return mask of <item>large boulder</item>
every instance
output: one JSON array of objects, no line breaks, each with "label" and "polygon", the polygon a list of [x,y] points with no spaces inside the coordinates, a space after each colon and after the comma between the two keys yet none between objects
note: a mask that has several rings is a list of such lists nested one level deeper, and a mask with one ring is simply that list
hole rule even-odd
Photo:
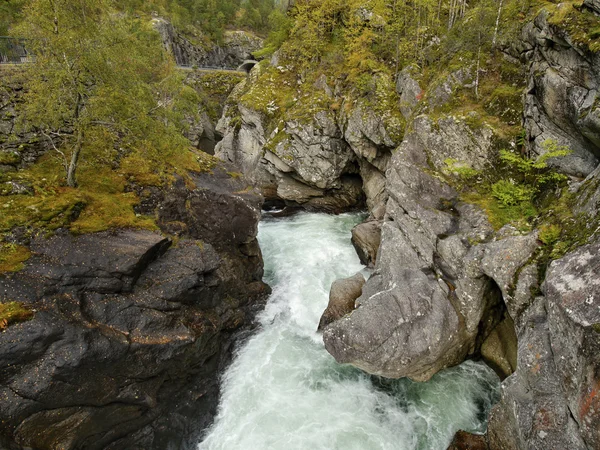
[{"label": "large boulder", "polygon": [[337,280],[332,284],[329,296],[329,303],[320,320],[317,331],[321,331],[331,323],[350,313],[354,310],[356,299],[361,295],[365,280],[361,273],[358,273],[353,276],[345,279]]},{"label": "large boulder", "polygon": [[381,241],[381,221],[368,221],[357,225],[352,230],[352,236],[351,241],[360,259],[361,263],[369,267],[374,267],[376,262],[378,252]]}]

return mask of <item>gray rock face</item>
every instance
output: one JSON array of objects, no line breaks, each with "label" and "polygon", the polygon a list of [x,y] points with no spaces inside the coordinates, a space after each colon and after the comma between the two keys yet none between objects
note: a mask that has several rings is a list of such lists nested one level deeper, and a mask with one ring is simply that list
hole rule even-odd
[{"label": "gray rock face", "polygon": [[584,5],[585,5],[592,10],[598,14],[600,14],[600,1],[598,0],[584,0]]},{"label": "gray rock face", "polygon": [[390,158],[389,150],[396,147],[399,143],[394,141],[387,130],[382,117],[374,111],[372,107],[358,103],[352,107],[348,113],[343,115],[341,119],[345,140],[357,156],[363,159],[384,173]]},{"label": "gray rock face", "polygon": [[352,230],[352,243],[360,259],[361,263],[369,267],[374,267],[377,259],[377,255],[381,241],[381,221],[368,221],[355,226]]},{"label": "gray rock face", "polygon": [[423,93],[423,92],[418,82],[413,77],[412,72],[419,70],[415,67],[409,66],[401,71],[398,75],[396,86],[396,90],[400,97],[400,109],[403,115],[407,119],[409,119],[415,107],[418,103]]},{"label": "gray rock face", "polygon": [[[349,172],[351,163],[355,160],[355,156],[344,140],[332,114],[325,111],[320,111],[314,117],[313,121],[305,124],[295,120],[286,121],[284,130],[285,138],[273,148],[272,152],[277,158],[274,171],[292,172],[302,182],[310,186],[322,189],[338,188],[340,184],[339,180],[342,174]],[[264,158],[269,162],[273,156],[265,154]]]},{"label": "gray rock face", "polygon": [[150,188],[139,208],[142,214],[157,210],[160,228],[180,237],[176,246],[156,231],[122,230],[75,236],[60,231],[50,238],[36,237],[31,244],[33,255],[22,272],[0,276],[0,302],[21,301],[35,311],[33,320],[11,325],[0,334],[0,422],[0,448],[129,449],[195,449],[199,434],[210,422],[217,406],[218,372],[227,360],[234,331],[249,327],[254,313],[267,293],[262,281],[262,260],[256,238],[261,198],[250,191],[242,193],[247,181],[228,177],[226,168],[216,168],[214,174],[195,175],[196,190],[189,190],[182,180],[165,192]]},{"label": "gray rock face", "polygon": [[490,448],[515,449],[527,448],[534,449],[561,448],[585,449],[597,448],[599,444],[599,424],[597,391],[599,383],[597,374],[600,368],[598,353],[600,342],[597,324],[600,320],[598,300],[600,292],[600,282],[597,276],[600,270],[600,243],[596,240],[553,262],[548,269],[542,288],[545,297],[538,297],[529,307],[512,310],[517,313],[518,347],[517,371],[505,381],[500,403],[494,408],[489,426]]},{"label": "gray rock face", "polygon": [[573,419],[564,395],[560,377],[557,373],[547,314],[545,309],[544,298],[540,297],[526,312],[522,320],[523,325],[518,335],[518,371],[504,381],[501,401],[492,411],[488,428],[490,448],[512,450],[526,449],[543,450],[553,448],[584,449],[588,448],[580,437],[577,424]]},{"label": "gray rock face", "polygon": [[252,59],[252,53],[263,47],[263,40],[249,32],[243,31],[225,31],[223,46],[206,43],[207,39],[203,36],[187,37],[178,32],[169,21],[156,17],[152,22],[155,29],[160,33],[165,47],[174,57],[177,64],[181,66],[191,66],[216,68],[237,69],[246,59]]},{"label": "gray rock face", "polygon": [[600,307],[600,241],[579,248],[574,252],[551,264],[543,288],[547,300],[548,322],[553,355],[558,377],[562,383],[571,413],[579,425],[582,436],[589,448],[598,448],[600,444],[600,401],[598,394],[600,382]]},{"label": "gray rock face", "polygon": [[[467,355],[477,352],[482,342],[503,318],[502,286],[529,258],[538,244],[526,246],[524,242],[485,243],[493,237],[493,231],[483,213],[473,206],[460,203],[454,190],[429,173],[428,161],[441,161],[443,149],[441,136],[452,136],[455,129],[465,126],[453,120],[439,122],[439,134],[433,132],[428,118],[420,117],[415,120],[414,132],[408,135],[393,156],[386,178],[389,198],[385,217],[381,226],[381,243],[373,276],[368,280],[353,312],[325,328],[323,337],[327,349],[339,362],[350,363],[371,373],[394,378],[407,376],[417,380],[426,380],[442,368],[462,362]],[[454,153],[464,155],[487,151],[491,136],[481,133],[479,141],[464,139],[454,141]],[[504,249],[510,245],[517,245],[514,264],[505,266],[502,273],[486,272],[483,262],[487,258],[502,258]],[[520,237],[528,243],[537,241],[534,237]],[[470,242],[482,242],[476,246]]]},{"label": "gray rock face", "polygon": [[547,23],[547,13],[541,13],[535,21],[524,28],[523,39],[529,46],[526,53],[531,62],[530,71],[530,82],[525,101],[525,126],[530,147],[536,154],[542,154],[546,151],[542,145],[545,140],[552,139],[570,147],[574,153],[568,156],[550,162],[573,176],[586,177],[598,164],[600,156],[600,109],[598,105],[600,86],[600,56],[596,53],[585,53],[573,43],[567,33]]},{"label": "gray rock face", "polygon": [[[378,219],[383,218],[387,196],[385,189],[385,175],[391,156],[391,150],[398,145],[398,134],[405,127],[402,119],[377,112],[373,106],[362,100],[351,104],[345,104],[340,92],[328,85],[327,77],[322,76],[313,83],[314,88],[331,99],[331,103],[343,104],[338,113],[335,108],[318,108],[308,117],[277,117],[277,124],[269,115],[252,109],[241,102],[229,104],[217,126],[217,132],[225,136],[216,148],[216,155],[239,166],[242,171],[260,187],[267,198],[283,200],[290,206],[300,206],[306,209],[324,208],[328,211],[342,211],[349,208],[363,206],[365,200],[373,218]],[[238,100],[251,84],[257,82],[263,69],[260,65],[253,69],[247,82],[240,84],[231,97]],[[362,189],[354,190],[357,180],[361,181]],[[309,102],[313,99],[295,99],[299,102]],[[271,63],[276,65],[277,55]]]},{"label": "gray rock face", "polygon": [[329,303],[320,320],[317,331],[321,331],[328,325],[353,311],[355,306],[355,300],[361,295],[365,280],[361,273],[358,273],[353,276],[345,279],[337,280],[332,284],[329,296]]},{"label": "gray rock face", "polygon": [[478,170],[483,169],[490,160],[492,155],[492,143],[493,131],[487,127],[473,129],[466,124],[464,120],[450,116],[441,118],[435,123],[427,116],[423,115],[416,118],[413,125],[415,132],[405,137],[406,144],[422,152],[426,152],[434,169],[443,170],[446,166],[446,159],[452,159]]}]

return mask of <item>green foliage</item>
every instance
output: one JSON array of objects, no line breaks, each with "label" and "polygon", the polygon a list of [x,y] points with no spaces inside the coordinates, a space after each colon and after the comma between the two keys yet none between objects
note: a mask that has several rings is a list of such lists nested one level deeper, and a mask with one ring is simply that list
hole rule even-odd
[{"label": "green foliage", "polygon": [[186,142],[182,135],[187,125],[185,118],[194,113],[198,99],[194,91],[182,84],[182,75],[176,72],[173,62],[165,55],[158,36],[146,22],[116,12],[110,0],[83,0],[79,2],[31,0],[24,9],[25,21],[17,28],[20,34],[31,39],[32,50],[36,55],[36,63],[28,66],[23,103],[20,119],[23,127],[39,129],[62,157],[67,174],[67,184],[76,186],[75,173],[80,159],[92,150],[101,147],[108,151],[113,148],[119,148],[126,153],[142,149],[169,147],[174,151],[185,151]]},{"label": "green foliage", "polygon": [[532,202],[536,190],[533,187],[517,183],[512,180],[500,180],[491,186],[491,195],[499,201],[502,206],[507,207],[516,206],[526,202]]},{"label": "green foliage", "polygon": [[8,36],[10,27],[15,23],[20,15],[21,9],[25,1],[26,0],[5,0],[2,2],[0,2],[0,36]]},{"label": "green foliage", "polygon": [[[143,186],[165,186],[178,176],[191,183],[189,172],[210,171],[216,163],[215,158],[192,149],[184,134],[198,111],[199,95],[205,88],[218,91],[215,95],[223,97],[231,82],[219,73],[212,75],[207,87],[201,82],[198,91],[184,82],[187,75],[178,71],[163,49],[161,39],[145,19],[123,13],[118,3],[111,0],[54,1],[30,0],[23,11],[25,19],[16,31],[31,38],[37,61],[24,68],[22,97],[17,103],[20,129],[40,132],[53,149],[27,169],[2,174],[2,181],[13,181],[31,187],[28,195],[4,195],[0,197],[0,236],[19,226],[30,232],[67,228],[78,234],[125,227],[156,229],[155,219],[134,213],[134,207],[141,201],[137,194]],[[20,269],[19,252],[2,252],[15,257],[4,263],[15,270]],[[65,171],[71,169],[77,173],[77,187],[65,181]]]},{"label": "green foliage", "polygon": [[545,224],[539,227],[539,237],[540,241],[546,245],[552,245],[556,243],[560,239],[562,230],[560,226],[556,224]]},{"label": "green foliage", "polygon": [[[447,160],[448,171],[456,175],[462,183],[453,183],[464,191],[462,198],[466,201],[477,204],[487,212],[489,220],[497,230],[509,222],[523,230],[530,230],[533,219],[539,217],[541,212],[557,202],[556,198],[552,199],[552,193],[562,186],[567,179],[565,175],[557,172],[548,166],[548,160],[552,158],[563,157],[569,154],[570,150],[564,146],[560,146],[554,141],[549,140],[543,144],[547,151],[544,155],[534,159],[527,158],[519,154],[505,150],[501,150],[499,156],[500,167],[496,167],[491,171],[477,173],[467,168],[466,174],[462,176],[456,172],[466,165],[453,160]],[[541,239],[550,244],[563,227],[559,226],[544,229]],[[547,223],[559,223],[555,220]]]}]

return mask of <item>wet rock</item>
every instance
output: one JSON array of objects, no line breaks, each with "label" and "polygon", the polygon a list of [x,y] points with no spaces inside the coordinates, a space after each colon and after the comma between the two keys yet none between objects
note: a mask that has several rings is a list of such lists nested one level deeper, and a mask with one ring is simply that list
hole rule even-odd
[{"label": "wet rock", "polygon": [[450,445],[447,450],[488,450],[488,445],[485,436],[477,435],[460,430],[455,435]]},{"label": "wet rock", "polygon": [[369,267],[374,267],[376,262],[378,252],[381,241],[381,222],[377,221],[368,221],[355,226],[352,230],[352,243],[362,263]]},{"label": "wet rock", "polygon": [[318,327],[318,331],[325,329],[328,325],[353,311],[355,306],[355,300],[361,295],[365,280],[361,273],[358,273],[353,276],[345,279],[337,280],[332,284],[329,296],[329,303],[320,320]]},{"label": "wet rock", "polygon": [[0,302],[22,301],[35,312],[32,320],[8,326],[0,335],[0,422],[0,445],[4,448],[137,449],[195,448],[202,430],[211,422],[217,405],[219,371],[228,360],[235,332],[250,325],[268,290],[262,282],[262,260],[256,236],[262,198],[247,188],[247,180],[227,176],[232,167],[216,167],[212,173],[192,175],[195,188],[191,191],[181,179],[168,189],[149,188],[138,209],[155,214],[162,229],[176,230],[179,237],[177,246],[157,232],[138,230],[120,230],[75,236],[59,230],[51,237],[36,236],[31,243],[33,255],[22,272],[0,276]]},{"label": "wet rock", "polygon": [[493,368],[502,380],[514,373],[517,367],[517,339],[514,322],[510,317],[506,317],[501,323],[496,326],[482,344],[481,349],[481,355],[489,366]]}]

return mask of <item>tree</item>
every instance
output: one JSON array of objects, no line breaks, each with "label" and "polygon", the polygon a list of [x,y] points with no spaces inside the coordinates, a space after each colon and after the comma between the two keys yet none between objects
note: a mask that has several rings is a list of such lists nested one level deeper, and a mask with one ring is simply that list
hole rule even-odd
[{"label": "tree", "polygon": [[[39,130],[50,142],[61,157],[65,168],[67,185],[74,188],[77,184],[76,172],[80,160],[87,150],[100,146],[113,146],[127,150],[152,136],[157,139],[168,139],[182,123],[177,116],[176,91],[184,85],[177,82],[174,65],[164,52],[157,33],[146,23],[120,12],[112,0],[30,0],[23,10],[24,20],[17,29],[17,33],[31,40],[30,47],[37,60],[28,69],[22,118],[25,125]],[[157,134],[156,129],[164,131]]]}]

